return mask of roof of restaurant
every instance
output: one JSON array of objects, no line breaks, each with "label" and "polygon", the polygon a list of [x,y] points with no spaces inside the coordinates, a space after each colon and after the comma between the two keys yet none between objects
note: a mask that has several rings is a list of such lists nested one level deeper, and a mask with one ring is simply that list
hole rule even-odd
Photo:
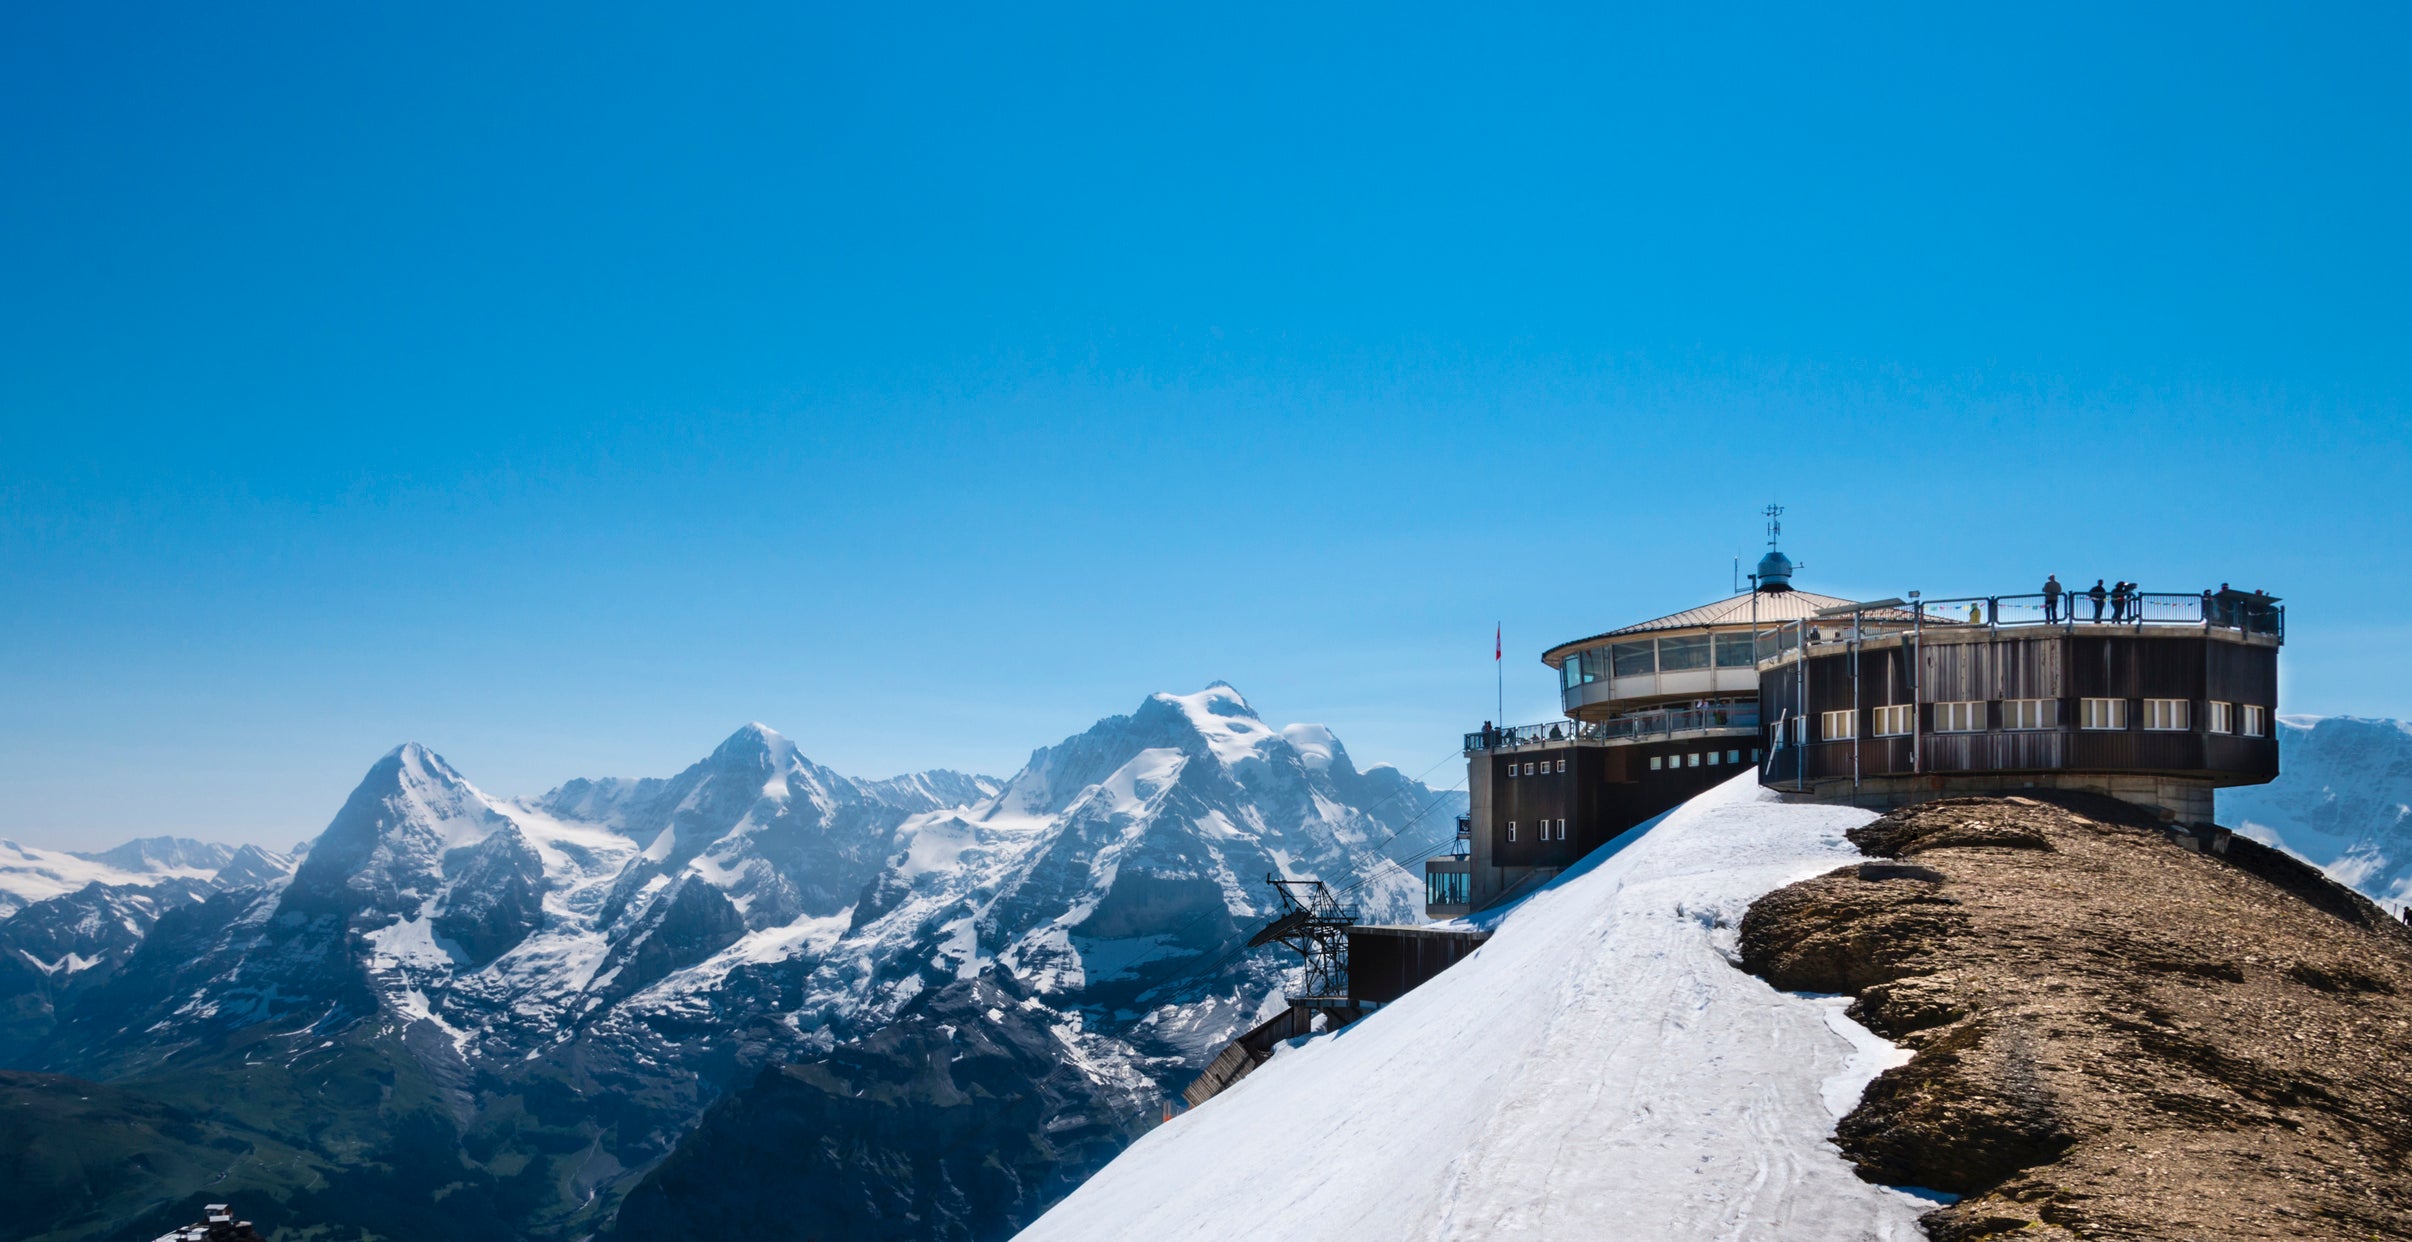
[{"label": "roof of restaurant", "polygon": [[[1541,655],[1546,662],[1567,651],[1612,638],[1669,630],[1713,626],[1752,624],[1782,623],[1808,619],[1821,610],[1849,606],[1856,601],[1800,590],[1760,592],[1745,592],[1725,599],[1557,645]],[[1867,611],[1870,619],[1909,621],[1912,615],[1907,609],[1889,607]],[[1929,614],[1930,624],[1938,619]]]}]

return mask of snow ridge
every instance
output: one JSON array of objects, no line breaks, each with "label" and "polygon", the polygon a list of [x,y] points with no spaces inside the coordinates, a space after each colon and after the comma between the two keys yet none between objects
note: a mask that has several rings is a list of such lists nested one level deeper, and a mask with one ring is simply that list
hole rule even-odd
[{"label": "snow ridge", "polygon": [[1360,1237],[1784,1237],[1921,1239],[1915,1217],[1932,1204],[1859,1180],[1829,1142],[1836,1120],[1898,1052],[1842,1016],[1840,1001],[1783,995],[1733,966],[1735,927],[1755,897],[1858,856],[1842,832],[1873,817],[1863,810],[1779,804],[1743,773],[1520,902],[1477,955],[1338,1035],[1299,1041],[1224,1094],[1146,1136],[1021,1235],[1030,1242],[1099,1237],[1327,1237],[1336,1221]]}]

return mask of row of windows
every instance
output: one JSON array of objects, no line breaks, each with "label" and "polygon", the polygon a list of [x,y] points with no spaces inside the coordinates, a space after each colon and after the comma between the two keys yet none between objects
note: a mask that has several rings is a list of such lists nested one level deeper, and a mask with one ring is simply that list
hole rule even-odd
[{"label": "row of windows", "polygon": [[[1543,760],[1537,762],[1526,762],[1522,764],[1522,775],[1529,776],[1540,774],[1548,774],[1552,772],[1551,761]],[[1567,760],[1559,757],[1555,762],[1554,773],[1564,774],[1567,770]],[[1507,765],[1506,775],[1512,778],[1518,776],[1518,765],[1512,762]]]},{"label": "row of windows", "polygon": [[1610,676],[1623,677],[1648,676],[1655,672],[1675,672],[1723,668],[1753,668],[1756,663],[1755,641],[1749,633],[1720,633],[1622,642],[1569,655],[1561,668],[1564,689],[1605,680]]},{"label": "row of windows", "polygon": [[[1678,755],[1652,756],[1648,767],[1654,771],[1687,767],[1697,767],[1705,765],[1736,764],[1742,762],[1742,751],[1737,750],[1694,752]],[[1759,761],[1762,752],[1754,748],[1751,752],[1751,761],[1755,763]]]},{"label": "row of windows", "polygon": [[[1545,818],[1537,822],[1538,839],[1543,841],[1556,840],[1566,840],[1567,820],[1563,818],[1555,819],[1553,836],[1553,821]],[[1506,824],[1506,840],[1512,843],[1518,839],[1519,823],[1515,820],[1508,820]]]},{"label": "row of windows", "polygon": [[[2002,728],[2013,732],[2058,728],[2059,701],[2052,699],[2002,699]],[[2208,705],[2207,731],[2222,734],[2236,732],[2239,720],[2243,736],[2264,737],[2266,730],[2266,707],[2214,701]],[[1932,730],[1939,733],[1980,732],[1987,728],[1987,700],[1941,701],[1933,703]],[[2120,698],[2080,698],[2079,727],[2085,730],[2122,730],[2127,728],[2127,700]],[[2142,726],[2147,731],[2186,731],[2191,727],[2189,699],[2144,699]],[[1905,736],[1914,731],[1916,709],[1912,704],[1874,707],[1873,736]],[[1851,709],[1821,713],[1820,735],[1823,740],[1847,740],[1856,736],[1857,715]]]}]

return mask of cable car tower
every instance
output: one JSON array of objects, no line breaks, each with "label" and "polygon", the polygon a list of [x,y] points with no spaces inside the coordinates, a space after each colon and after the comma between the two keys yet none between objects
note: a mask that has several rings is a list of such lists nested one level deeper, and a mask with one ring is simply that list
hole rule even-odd
[{"label": "cable car tower", "polygon": [[1340,905],[1331,890],[1319,879],[1290,879],[1268,874],[1265,881],[1274,888],[1284,912],[1247,942],[1249,949],[1278,942],[1300,953],[1304,960],[1301,996],[1292,999],[1343,997],[1347,990],[1347,929],[1359,921],[1356,907]]}]

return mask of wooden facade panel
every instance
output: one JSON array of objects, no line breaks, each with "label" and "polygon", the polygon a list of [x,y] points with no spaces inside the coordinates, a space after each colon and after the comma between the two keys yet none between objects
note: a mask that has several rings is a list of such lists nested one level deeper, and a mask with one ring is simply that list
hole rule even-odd
[{"label": "wooden facade panel", "polygon": [[2207,659],[2205,697],[2228,702],[2256,704],[2274,708],[2277,701],[2276,662],[2261,649],[2228,643],[2211,643]]},{"label": "wooden facade panel", "polygon": [[[1861,776],[2032,771],[2160,772],[2266,780],[2278,771],[2275,740],[2207,734],[2207,700],[2264,706],[2275,715],[2277,649],[2191,633],[2079,629],[2073,633],[2028,631],[1968,642],[1933,642],[1921,650],[1885,649],[1859,653],[1857,771]],[[1807,716],[1854,707],[1851,656],[1843,651],[1808,660]],[[1798,663],[1768,670],[1762,678],[1762,710],[1772,742],[1775,721],[1800,705]],[[1818,739],[1798,758],[1812,781],[1848,778],[1854,771],[1853,743]],[[1913,768],[1908,738],[1873,738],[1876,706],[1913,702],[1919,702],[1920,758]],[[1984,701],[1984,733],[1936,733],[1933,703]],[[2121,730],[2080,731],[2080,698],[2124,699],[2129,727]],[[2050,699],[2057,728],[2006,730],[2006,700]],[[2190,728],[2163,732],[2143,729],[2146,699],[2185,699]],[[1794,779],[1796,756],[1779,751],[1765,779]],[[1907,674],[1913,658],[1919,674],[1914,688]]]},{"label": "wooden facade panel", "polygon": [[2152,732],[2132,730],[2078,731],[2071,734],[2072,767],[2081,770],[2194,772],[2205,770],[2204,735],[2188,732]]},{"label": "wooden facade panel", "polygon": [[2274,735],[2258,738],[2223,735],[2213,735],[2205,738],[2205,763],[2211,770],[2253,776],[2263,780],[2274,779],[2279,773],[2278,743]]}]

